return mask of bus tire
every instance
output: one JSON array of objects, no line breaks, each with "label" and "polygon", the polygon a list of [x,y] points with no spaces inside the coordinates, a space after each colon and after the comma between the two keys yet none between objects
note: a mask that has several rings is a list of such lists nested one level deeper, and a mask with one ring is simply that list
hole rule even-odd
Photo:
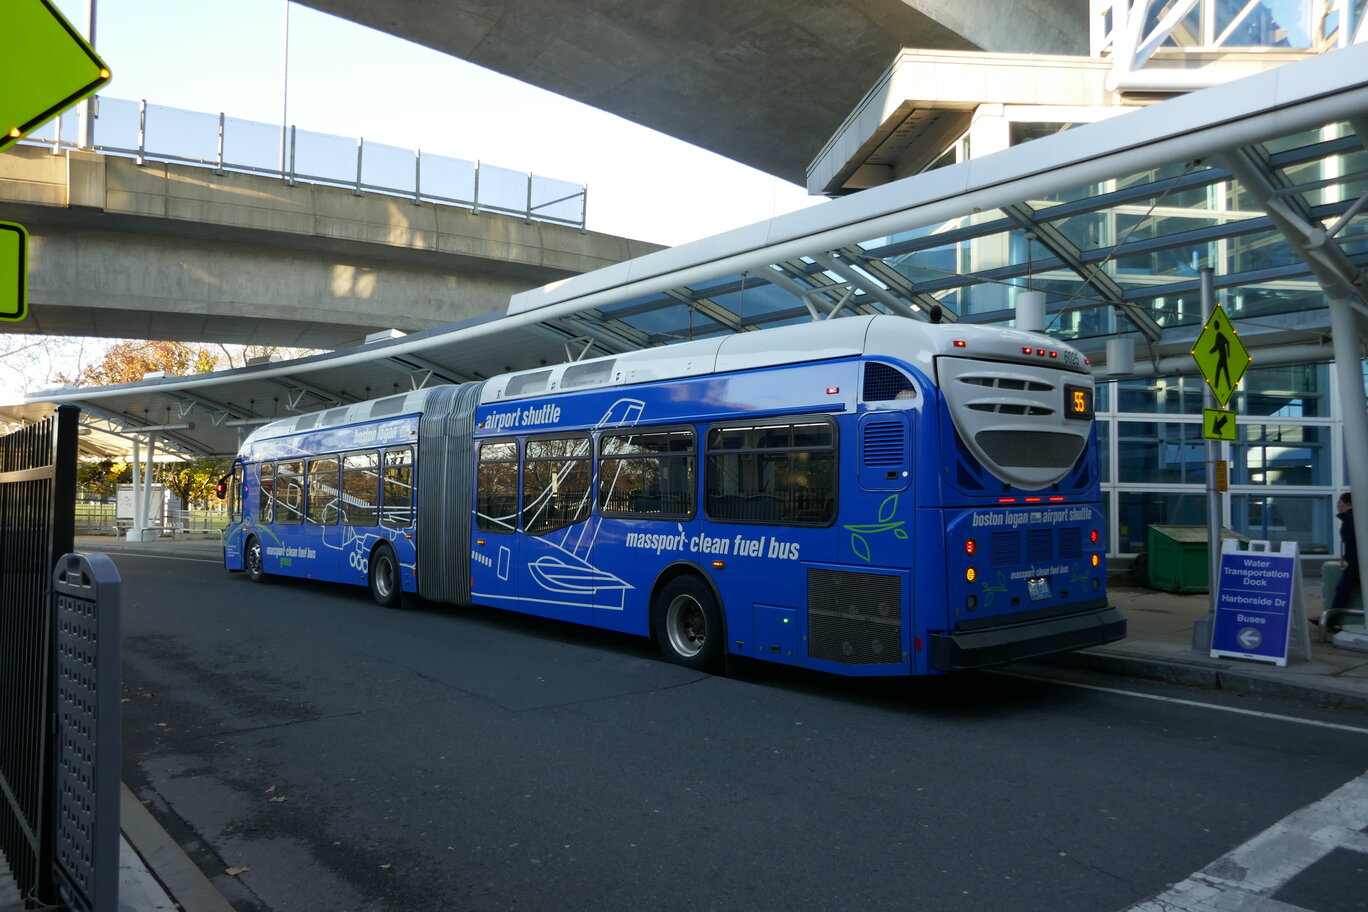
[{"label": "bus tire", "polygon": [[400,568],[393,549],[389,544],[381,543],[372,551],[368,564],[369,587],[373,598],[378,605],[388,608],[399,608],[402,602],[402,580]]},{"label": "bus tire", "polygon": [[243,554],[244,567],[248,577],[252,582],[261,583],[267,581],[267,575],[264,570],[263,553],[260,541],[256,536],[250,536],[245,543]]},{"label": "bus tire", "polygon": [[725,636],[720,608],[709,586],[696,575],[683,575],[669,582],[657,593],[652,606],[653,627],[658,646],[665,658],[677,664],[697,670],[711,672],[717,671],[722,657]]}]

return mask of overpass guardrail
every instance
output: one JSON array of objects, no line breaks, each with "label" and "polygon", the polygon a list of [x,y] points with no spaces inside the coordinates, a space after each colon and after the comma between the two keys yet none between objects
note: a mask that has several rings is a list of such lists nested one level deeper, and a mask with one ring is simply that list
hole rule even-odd
[{"label": "overpass guardrail", "polygon": [[[356,195],[372,192],[411,199],[414,204],[439,203],[514,216],[586,230],[587,186],[472,161],[431,154],[356,138],[343,137],[235,118],[120,99],[96,96],[91,143],[94,152],[135,158],[140,165],[150,160],[213,168],[216,174],[232,172],[277,176],[289,186],[300,182],[348,188]],[[77,111],[71,110],[22,139],[23,144],[50,146],[54,154],[78,147]]]}]

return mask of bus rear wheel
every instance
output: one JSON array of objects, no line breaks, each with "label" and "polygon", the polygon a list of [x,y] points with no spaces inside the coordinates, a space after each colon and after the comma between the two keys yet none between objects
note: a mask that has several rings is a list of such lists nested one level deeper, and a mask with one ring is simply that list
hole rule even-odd
[{"label": "bus rear wheel", "polygon": [[713,672],[719,667],[722,654],[724,635],[721,613],[717,601],[707,584],[695,576],[682,576],[665,585],[657,595],[653,604],[653,621],[658,645],[663,655],[674,663],[697,670]]},{"label": "bus rear wheel", "polygon": [[265,581],[267,576],[264,570],[262,547],[258,538],[252,535],[246,542],[244,552],[244,564],[248,578],[253,582],[259,583]]},{"label": "bus rear wheel", "polygon": [[369,562],[369,585],[372,596],[376,603],[383,607],[396,608],[400,606],[402,598],[402,587],[399,567],[393,548],[386,544],[381,544],[372,552]]}]

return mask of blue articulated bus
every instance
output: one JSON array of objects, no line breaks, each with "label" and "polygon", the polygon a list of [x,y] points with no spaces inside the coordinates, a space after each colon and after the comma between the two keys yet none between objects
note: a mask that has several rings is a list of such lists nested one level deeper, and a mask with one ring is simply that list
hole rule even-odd
[{"label": "blue articulated bus", "polygon": [[984,667],[1110,642],[1125,635],[1125,618],[1108,602],[1091,377],[1079,352],[1043,335],[993,327],[931,324],[881,314],[762,330],[414,391],[266,424],[246,438],[234,468],[234,522],[225,533],[225,566],[259,581],[275,574],[367,585],[379,603],[396,606],[407,593],[441,603],[491,606],[654,638],[666,657],[685,666],[716,670],[725,656],[741,656],[849,675],[921,675]]}]

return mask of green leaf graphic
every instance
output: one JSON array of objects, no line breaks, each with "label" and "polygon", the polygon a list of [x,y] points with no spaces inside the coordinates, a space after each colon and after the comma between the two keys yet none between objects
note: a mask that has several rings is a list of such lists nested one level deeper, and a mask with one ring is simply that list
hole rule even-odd
[{"label": "green leaf graphic", "polygon": [[880,506],[878,517],[879,522],[890,522],[896,513],[899,498],[899,494],[895,493],[886,498]]},{"label": "green leaf graphic", "polygon": [[871,562],[871,556],[869,546],[865,538],[857,533],[852,533],[851,542],[852,548],[858,556],[862,558],[865,562]]}]

